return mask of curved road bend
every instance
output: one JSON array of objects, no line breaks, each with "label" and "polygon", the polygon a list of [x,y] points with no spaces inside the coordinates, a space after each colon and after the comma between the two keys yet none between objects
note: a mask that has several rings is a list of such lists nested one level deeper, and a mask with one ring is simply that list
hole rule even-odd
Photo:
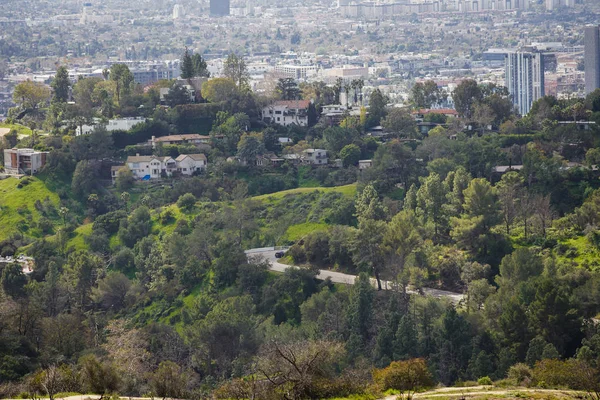
[{"label": "curved road bend", "polygon": [[[245,252],[248,257],[262,257],[270,263],[270,271],[283,272],[288,268],[298,268],[298,267],[280,263],[275,256],[276,250],[272,247],[261,248],[246,250]],[[357,276],[328,270],[319,270],[318,278],[323,279],[330,278],[332,282],[344,284],[353,285]],[[455,304],[459,303],[463,298],[463,294],[436,289],[428,288],[423,288],[423,294],[426,295],[438,298],[447,298]],[[387,281],[382,281],[383,290],[387,290],[392,288],[392,283]],[[416,291],[409,290],[409,294],[421,294]],[[376,279],[371,279],[372,283],[376,285]]]}]

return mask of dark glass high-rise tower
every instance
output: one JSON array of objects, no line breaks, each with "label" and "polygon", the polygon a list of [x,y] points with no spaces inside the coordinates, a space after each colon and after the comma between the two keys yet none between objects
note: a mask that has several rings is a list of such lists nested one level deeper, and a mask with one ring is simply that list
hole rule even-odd
[{"label": "dark glass high-rise tower", "polygon": [[585,28],[585,36],[584,47],[585,53],[585,91],[587,95],[600,87],[600,27],[596,26],[589,26]]},{"label": "dark glass high-rise tower", "polygon": [[210,0],[210,15],[213,16],[226,16],[230,15],[230,0]]}]

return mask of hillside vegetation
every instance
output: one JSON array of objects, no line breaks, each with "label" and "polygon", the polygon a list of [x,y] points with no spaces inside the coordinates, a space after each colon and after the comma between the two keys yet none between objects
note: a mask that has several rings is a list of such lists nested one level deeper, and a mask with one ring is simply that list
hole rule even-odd
[{"label": "hillside vegetation", "polygon": [[[19,232],[26,236],[39,237],[52,232],[55,225],[58,225],[60,218],[58,214],[59,196],[47,188],[44,182],[34,177],[29,177],[21,180],[12,178],[0,180],[0,227],[0,242]],[[41,218],[43,227],[39,225]]]},{"label": "hillside vegetation", "polygon": [[[600,275],[598,255],[600,251],[600,127],[582,122],[600,122],[600,90],[584,100],[546,97],[536,102],[527,117],[515,115],[507,90],[466,80],[453,93],[460,118],[435,117],[437,126],[425,135],[408,109],[386,107],[388,100],[378,89],[370,93],[368,113],[345,117],[338,126],[318,121],[317,105],[311,103],[311,127],[268,127],[259,117],[262,100],[245,88],[244,76],[208,80],[206,104],[176,104],[182,89],[171,82],[169,106],[157,107],[157,88],[136,88],[127,66],[114,64],[107,79],[80,79],[73,89],[82,102],[67,102],[70,83],[66,69],[57,74],[52,104],[24,114],[26,119],[45,115],[52,134],[42,138],[24,137],[16,145],[49,150],[48,163],[38,178],[0,181],[1,250],[7,256],[25,253],[36,260],[31,274],[16,263],[0,265],[0,397],[54,395],[57,391],[138,397],[290,400],[346,398],[380,398],[397,392],[405,397],[441,386],[496,386],[491,396],[512,396],[500,388],[569,389],[597,398],[600,391]],[[135,181],[133,172],[121,169],[112,186],[110,168],[138,151],[162,157],[205,152],[209,165],[190,176],[165,176],[147,182]],[[63,109],[80,116],[144,115],[153,118],[128,132],[106,130],[99,126],[87,135],[73,136],[73,121],[61,121]],[[150,137],[185,131],[195,125],[212,133],[207,145],[143,146]],[[273,273],[269,260],[248,258],[243,250],[276,245],[290,245],[283,260],[303,267]],[[316,275],[323,268],[357,275],[353,285],[337,285]],[[326,150],[330,163],[310,163],[310,148]],[[368,128],[380,125],[385,128],[385,141],[366,135]],[[458,305],[438,293],[430,288],[463,294]],[[452,397],[459,390],[426,396]],[[244,65],[233,54],[228,65]],[[324,87],[303,87],[309,92],[328,90]],[[43,95],[49,90],[28,82]]]}]

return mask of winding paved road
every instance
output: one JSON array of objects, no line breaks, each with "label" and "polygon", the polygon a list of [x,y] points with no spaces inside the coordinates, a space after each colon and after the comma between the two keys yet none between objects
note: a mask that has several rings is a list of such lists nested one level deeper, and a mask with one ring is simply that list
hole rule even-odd
[{"label": "winding paved road", "polygon": [[[276,250],[272,247],[267,248],[260,248],[247,250],[245,252],[248,257],[261,257],[267,260],[270,265],[270,270],[278,272],[283,272],[288,268],[299,268],[297,267],[280,263],[275,256]],[[323,279],[330,278],[332,282],[344,284],[353,285],[357,276],[328,270],[319,270],[318,278]],[[459,303],[463,298],[463,294],[436,289],[428,288],[423,288],[423,295],[439,298],[447,298],[455,304]],[[392,283],[387,281],[382,281],[383,290],[387,290],[392,288]],[[410,290],[407,293],[414,294],[420,294],[419,292]],[[374,286],[376,285],[376,279],[371,279]]]}]

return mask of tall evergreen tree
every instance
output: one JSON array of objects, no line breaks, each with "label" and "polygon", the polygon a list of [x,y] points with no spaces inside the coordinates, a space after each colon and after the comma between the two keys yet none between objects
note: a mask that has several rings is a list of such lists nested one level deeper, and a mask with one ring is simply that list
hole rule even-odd
[{"label": "tall evergreen tree", "polygon": [[211,75],[210,74],[207,69],[207,64],[206,62],[200,54],[196,53],[197,54],[193,54],[191,58],[193,67],[193,76],[196,77],[208,77]]},{"label": "tall evergreen tree", "polygon": [[347,345],[349,352],[355,354],[359,352],[369,340],[373,311],[374,290],[370,282],[368,275],[363,273],[357,279],[351,291],[346,318],[347,326],[350,333],[350,337]]},{"label": "tall evergreen tree", "polygon": [[60,66],[58,69],[55,77],[50,86],[53,88],[53,94],[52,103],[64,103],[68,101],[69,97],[69,93],[70,83],[68,74],[68,70],[64,66]]},{"label": "tall evergreen tree", "polygon": [[181,60],[180,68],[181,72],[181,78],[184,79],[190,79],[194,77],[194,64],[189,49],[186,47],[185,51]]},{"label": "tall evergreen tree", "polygon": [[393,343],[393,349],[394,359],[399,360],[413,358],[418,356],[418,337],[415,324],[411,316],[407,313],[400,319]]}]

